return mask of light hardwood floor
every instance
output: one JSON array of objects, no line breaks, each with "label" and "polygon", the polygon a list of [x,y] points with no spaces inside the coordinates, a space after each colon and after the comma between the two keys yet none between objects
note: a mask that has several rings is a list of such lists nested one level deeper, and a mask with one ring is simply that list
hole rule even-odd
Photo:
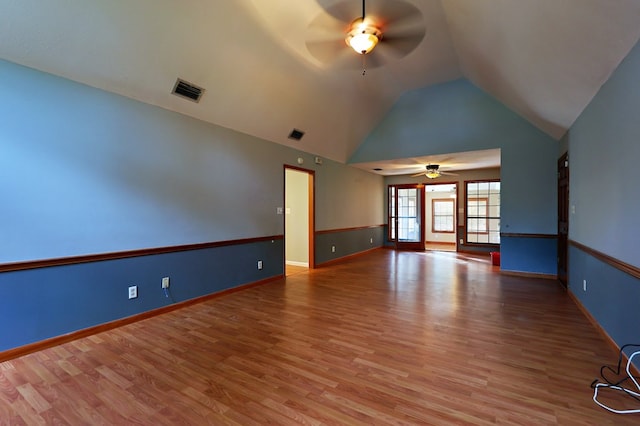
[{"label": "light hardwood floor", "polygon": [[454,243],[449,243],[429,242],[425,242],[425,249],[427,250],[446,251],[451,252],[455,252],[456,250],[456,244]]},{"label": "light hardwood floor", "polygon": [[309,271],[309,268],[307,267],[291,265],[285,265],[285,274],[288,278],[288,276]]},{"label": "light hardwood floor", "polygon": [[556,282],[499,275],[487,260],[453,253],[377,250],[337,265],[294,274],[282,280],[231,294],[0,364],[0,424],[134,424],[167,425],[238,424],[242,425],[287,424],[404,424],[603,425],[640,424],[640,417],[611,414],[593,404],[590,383],[598,376],[600,365],[614,363],[618,354],[607,344]]}]

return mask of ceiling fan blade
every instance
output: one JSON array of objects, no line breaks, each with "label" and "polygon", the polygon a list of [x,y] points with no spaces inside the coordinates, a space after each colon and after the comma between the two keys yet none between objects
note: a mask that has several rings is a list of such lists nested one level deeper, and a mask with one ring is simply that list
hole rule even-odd
[{"label": "ceiling fan blade", "polygon": [[[315,58],[322,64],[333,68],[351,70],[361,69],[363,65],[362,56],[356,53],[345,45],[343,40],[329,41],[310,41],[306,42],[306,46],[311,55]],[[373,68],[373,66],[369,67],[369,58],[367,58],[367,68]]]},{"label": "ceiling fan blade", "polygon": [[410,176],[413,177],[424,176],[425,174],[425,172],[421,172],[413,175]]},{"label": "ceiling fan blade", "polygon": [[[372,20],[376,26],[380,28],[384,34],[390,31],[400,32],[411,31],[424,27],[424,22],[422,12],[414,5],[405,1],[399,0],[394,1],[384,0],[367,0],[365,3],[365,13],[366,17]],[[351,24],[355,20],[362,17],[362,2],[353,0],[346,0],[337,2],[334,0],[316,0],[317,4],[325,11],[321,16],[335,19],[347,25]]]},{"label": "ceiling fan blade", "polygon": [[414,5],[405,1],[374,0],[370,0],[366,2],[366,15],[376,19],[379,25],[385,30],[391,26],[402,28],[414,27],[422,25],[423,17],[422,12]]},{"label": "ceiling fan blade", "polygon": [[344,40],[344,38],[348,29],[350,22],[341,20],[324,13],[320,13],[309,23],[306,38],[307,40],[330,39],[340,39]]},{"label": "ceiling fan blade", "polygon": [[[347,23],[350,23],[354,20],[362,16],[362,1],[343,1],[337,2],[334,0],[316,0],[319,6],[328,14],[335,18]],[[367,10],[369,6],[369,2],[366,2]]]},{"label": "ceiling fan blade", "polygon": [[326,40],[322,41],[307,41],[306,46],[309,52],[322,63],[327,64],[331,63],[337,60],[337,59],[345,48],[344,41],[338,40]]},{"label": "ceiling fan blade", "polygon": [[421,12],[416,6],[402,1],[392,2],[387,1],[378,2],[370,8],[376,15],[371,17],[380,28],[383,34],[380,44],[381,50],[385,50],[385,54],[391,55],[396,59],[406,56],[416,48],[424,38],[426,32],[423,17]]},{"label": "ceiling fan blade", "polygon": [[444,175],[457,176],[459,175],[456,173],[441,171],[440,170],[440,174]]},{"label": "ceiling fan blade", "polygon": [[329,14],[323,12],[319,14],[312,20],[308,26],[305,44],[309,53],[323,64],[333,64],[338,58],[348,47],[345,43],[344,38],[350,23],[341,20]]},{"label": "ceiling fan blade", "polygon": [[388,36],[384,34],[379,46],[375,47],[384,51],[386,55],[390,56],[396,59],[402,58],[415,50],[424,38],[424,31],[422,33],[407,37],[399,37],[391,35]]}]

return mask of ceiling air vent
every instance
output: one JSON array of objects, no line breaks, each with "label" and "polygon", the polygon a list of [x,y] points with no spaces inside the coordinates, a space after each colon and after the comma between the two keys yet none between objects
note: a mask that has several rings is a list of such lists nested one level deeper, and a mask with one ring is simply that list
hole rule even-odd
[{"label": "ceiling air vent", "polygon": [[291,132],[288,137],[290,139],[298,140],[299,141],[303,137],[305,133],[302,131],[294,128]]},{"label": "ceiling air vent", "polygon": [[198,103],[204,91],[204,89],[194,85],[186,81],[182,80],[178,78],[171,93],[180,96]]}]

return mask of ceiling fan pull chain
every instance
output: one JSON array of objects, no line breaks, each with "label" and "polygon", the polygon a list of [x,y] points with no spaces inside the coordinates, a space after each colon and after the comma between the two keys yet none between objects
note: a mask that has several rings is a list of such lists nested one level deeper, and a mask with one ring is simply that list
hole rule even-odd
[{"label": "ceiling fan pull chain", "polygon": [[363,68],[362,75],[365,76],[366,72],[366,55],[364,54],[362,54],[362,64]]}]

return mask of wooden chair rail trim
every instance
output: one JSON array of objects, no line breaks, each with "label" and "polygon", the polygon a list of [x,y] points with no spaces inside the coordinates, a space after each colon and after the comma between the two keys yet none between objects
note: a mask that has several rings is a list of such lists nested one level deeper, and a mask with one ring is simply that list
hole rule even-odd
[{"label": "wooden chair rail trim", "polygon": [[556,234],[548,234],[526,233],[500,233],[501,238],[502,237],[515,238],[535,238],[550,239],[554,239],[558,237],[558,235]]},{"label": "wooden chair rail trim", "polygon": [[343,228],[326,230],[318,231],[316,231],[316,235],[327,234],[352,231],[366,229],[371,229],[380,228],[386,226],[386,224],[381,224],[379,225],[372,225],[356,227]]},{"label": "wooden chair rail trim", "polygon": [[374,248],[344,256],[334,259],[318,264],[316,264],[316,268],[325,267],[333,265],[344,262],[371,252],[377,250],[385,248],[391,248],[389,247],[374,247]]},{"label": "wooden chair rail trim", "polygon": [[285,239],[283,235],[272,236],[242,239],[192,244],[132,250],[106,253],[83,255],[58,258],[9,263],[0,264],[0,273],[57,266],[77,264],[137,257],[170,253],[185,251],[199,250],[227,246],[245,244],[271,240],[280,240]]},{"label": "wooden chair rail trim", "polygon": [[525,272],[505,270],[500,270],[502,275],[522,277],[529,278],[534,278],[552,280],[558,280],[557,274],[534,273],[530,272]]},{"label": "wooden chair rail trim", "polygon": [[0,351],[0,363],[23,356],[28,354],[59,345],[75,340],[97,334],[109,330],[153,317],[186,307],[224,296],[233,293],[279,280],[284,278],[284,274],[280,274],[272,277],[202,296],[191,299],[141,313],[94,326],[29,344],[4,351]]},{"label": "wooden chair rail trim", "polygon": [[617,259],[591,248],[572,240],[569,240],[569,244],[613,267],[634,277],[635,278],[640,279],[640,268],[634,266]]}]

